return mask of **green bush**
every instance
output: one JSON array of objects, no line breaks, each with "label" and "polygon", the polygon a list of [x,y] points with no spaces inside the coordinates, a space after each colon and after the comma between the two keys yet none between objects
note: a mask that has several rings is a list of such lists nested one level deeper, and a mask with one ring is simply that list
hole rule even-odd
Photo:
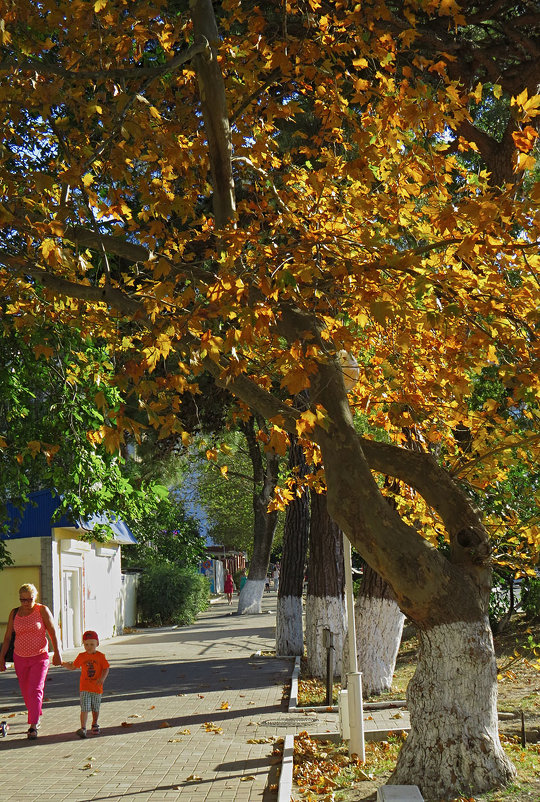
[{"label": "green bush", "polygon": [[528,617],[540,616],[540,579],[536,579],[530,578],[524,584],[521,599],[521,605]]},{"label": "green bush", "polygon": [[180,567],[166,560],[159,560],[147,565],[139,580],[138,593],[139,616],[143,622],[154,625],[187,625],[193,623],[198,613],[208,608],[210,596],[210,586],[207,578],[197,572],[194,568]]}]

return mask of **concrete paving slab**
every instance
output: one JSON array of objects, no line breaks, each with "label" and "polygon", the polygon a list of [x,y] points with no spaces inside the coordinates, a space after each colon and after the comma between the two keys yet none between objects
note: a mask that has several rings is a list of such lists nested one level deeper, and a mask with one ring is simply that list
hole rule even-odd
[{"label": "concrete paving slab", "polygon": [[[100,643],[111,665],[100,714],[101,735],[81,740],[74,734],[79,725],[78,673],[55,667],[49,670],[42,723],[37,741],[26,740],[26,713],[13,669],[0,674],[0,720],[5,718],[11,727],[6,738],[0,738],[0,785],[2,802],[175,802],[276,802],[280,762],[272,755],[274,739],[301,732],[330,734],[338,731],[338,715],[336,711],[288,712],[288,700],[283,698],[284,686],[289,685],[295,659],[270,656],[275,647],[275,613],[277,594],[271,591],[263,597],[263,614],[236,617],[224,600],[216,602],[190,627],[143,629]],[[403,729],[407,721],[391,721],[370,711],[374,728]],[[77,649],[64,653],[65,660],[74,659]]]}]

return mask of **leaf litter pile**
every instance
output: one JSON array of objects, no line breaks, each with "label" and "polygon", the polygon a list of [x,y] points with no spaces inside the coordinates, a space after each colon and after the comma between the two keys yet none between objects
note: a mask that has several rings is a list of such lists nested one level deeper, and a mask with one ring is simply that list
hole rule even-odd
[{"label": "leaf litter pile", "polygon": [[395,733],[386,741],[366,743],[366,762],[364,763],[355,755],[349,756],[346,743],[312,737],[305,731],[295,736],[294,744],[293,779],[302,800],[317,800],[317,802],[333,802],[339,798],[339,791],[354,785],[375,779],[377,773],[387,770],[394,762],[406,733]]}]

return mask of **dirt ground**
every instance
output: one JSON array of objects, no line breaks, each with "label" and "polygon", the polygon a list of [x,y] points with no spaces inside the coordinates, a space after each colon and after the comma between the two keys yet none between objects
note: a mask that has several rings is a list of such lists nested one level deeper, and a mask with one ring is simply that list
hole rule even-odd
[{"label": "dirt ground", "polygon": [[[522,615],[516,615],[503,632],[495,637],[495,644],[499,674],[498,688],[499,728],[503,745],[518,772],[517,782],[506,789],[482,795],[473,799],[466,797],[457,797],[461,802],[540,802],[540,664],[531,651],[523,648],[530,635],[537,644],[540,640],[540,621],[526,621]],[[391,772],[392,765],[388,764],[387,770],[378,770],[374,778],[348,784],[343,788],[337,788],[331,794],[319,795],[308,793],[303,794],[296,788],[292,800],[308,800],[330,802],[375,802],[377,788],[385,783]],[[383,698],[403,698],[409,680],[415,670],[417,642],[413,636],[402,643],[397,663],[392,692]],[[522,747],[523,723],[527,746]]]}]

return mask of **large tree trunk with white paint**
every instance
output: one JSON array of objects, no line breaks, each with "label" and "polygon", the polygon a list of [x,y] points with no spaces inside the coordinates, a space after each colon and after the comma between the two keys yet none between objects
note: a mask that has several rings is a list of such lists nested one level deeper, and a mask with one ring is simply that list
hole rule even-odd
[{"label": "large tree trunk with white paint", "polygon": [[367,697],[391,690],[393,676],[401,639],[405,617],[398,606],[391,588],[379,575],[366,564],[364,571],[359,594],[355,603],[356,644],[358,669],[362,674],[363,695]]},{"label": "large tree trunk with white paint", "polygon": [[390,780],[391,784],[418,784],[426,802],[447,798],[448,789],[460,789],[460,793],[469,797],[509,783],[515,776],[515,770],[501,747],[498,734],[496,668],[491,630],[487,616],[481,621],[467,622],[463,621],[440,625],[419,633],[420,649],[416,672],[408,687],[407,696],[411,722],[411,731],[399,755],[396,768]]},{"label": "large tree trunk with white paint", "polygon": [[327,510],[326,495],[311,491],[311,513],[309,537],[308,589],[306,603],[306,639],[307,669],[310,676],[325,677],[327,670],[327,654],[323,644],[323,632],[326,627],[333,635],[334,676],[339,677],[342,671],[342,661],[343,645],[346,632],[346,622],[344,592],[343,536],[338,526],[330,517]]},{"label": "large tree trunk with white paint", "polygon": [[[279,458],[275,453],[262,452],[253,427],[253,418],[239,425],[245,436],[253,468],[254,543],[247,580],[239,595],[238,614],[247,614],[262,613],[261,604],[270,558],[273,539],[277,523],[277,511],[268,512],[268,506],[277,483],[279,470]],[[258,419],[257,423],[259,428],[264,427],[264,422]]]},{"label": "large tree trunk with white paint", "polygon": [[[276,621],[276,655],[302,655],[304,650],[302,596],[309,528],[309,495],[305,488],[298,488],[295,483],[292,488],[296,495],[287,507],[285,520]],[[289,470],[300,477],[306,475],[307,469],[303,448],[292,437],[289,449]]]}]

